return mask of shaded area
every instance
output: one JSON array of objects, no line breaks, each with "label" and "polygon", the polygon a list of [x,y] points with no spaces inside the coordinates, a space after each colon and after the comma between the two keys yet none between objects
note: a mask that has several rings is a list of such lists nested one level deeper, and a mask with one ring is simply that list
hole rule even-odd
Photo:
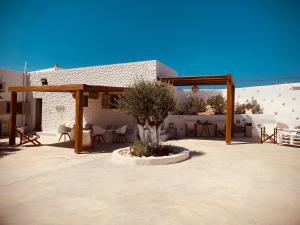
[{"label": "shaded area", "polygon": [[[90,149],[86,149],[81,152],[80,153],[80,154],[91,153],[110,153],[117,149],[127,147],[131,145],[127,143],[97,143]],[[48,144],[44,144],[44,146],[48,146],[62,148],[68,148],[73,149],[74,147],[74,142],[72,141],[69,141],[65,142],[61,142]]]},{"label": "shaded area", "polygon": [[21,150],[21,148],[15,147],[8,145],[8,143],[6,142],[0,142],[0,158],[1,158],[8,155],[13,154],[17,151]]},{"label": "shaded area", "polygon": [[190,158],[202,156],[206,154],[206,152],[195,150],[190,150]]},{"label": "shaded area", "polygon": [[[174,141],[189,140],[201,140],[218,141],[224,141],[224,138],[220,137],[181,137],[183,138],[170,139],[170,141]],[[234,137],[230,145],[248,144],[257,144],[258,142],[252,138],[242,137]]]}]

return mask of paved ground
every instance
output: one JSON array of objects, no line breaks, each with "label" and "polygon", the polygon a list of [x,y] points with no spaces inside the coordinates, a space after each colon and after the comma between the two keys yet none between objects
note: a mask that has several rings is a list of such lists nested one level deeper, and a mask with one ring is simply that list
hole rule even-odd
[{"label": "paved ground", "polygon": [[74,155],[72,149],[56,146],[28,147],[12,150],[0,155],[0,225],[18,224],[39,225],[65,224],[80,225],[84,224],[123,225],[147,224],[182,225],[198,224],[205,225],[300,225],[300,148],[282,147],[271,144],[247,144],[235,142],[231,145],[225,145],[223,141],[199,140],[186,139],[169,142],[175,145],[185,146],[193,151],[192,158],[186,161],[176,164],[164,166],[132,166],[116,165],[111,162],[111,150],[121,146],[111,146],[103,145],[99,146],[99,151],[107,149],[108,152]]}]

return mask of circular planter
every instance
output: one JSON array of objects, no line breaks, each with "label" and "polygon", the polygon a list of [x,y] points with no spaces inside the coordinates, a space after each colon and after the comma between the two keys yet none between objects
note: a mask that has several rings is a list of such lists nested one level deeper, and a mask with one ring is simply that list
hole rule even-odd
[{"label": "circular planter", "polygon": [[176,154],[168,156],[156,157],[152,156],[148,157],[143,157],[129,156],[123,155],[119,152],[124,151],[125,151],[129,149],[129,147],[125,147],[127,148],[123,148],[113,151],[112,156],[112,161],[119,164],[132,165],[164,165],[176,163],[183,161],[189,158],[189,151],[186,149],[182,148],[181,147],[182,151]]}]

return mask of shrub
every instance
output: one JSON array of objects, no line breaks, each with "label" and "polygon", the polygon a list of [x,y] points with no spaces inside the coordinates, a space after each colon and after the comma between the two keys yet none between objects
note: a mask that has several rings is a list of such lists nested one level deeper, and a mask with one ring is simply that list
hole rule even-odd
[{"label": "shrub", "polygon": [[246,108],[247,110],[251,110],[253,114],[262,114],[263,112],[263,110],[256,100],[252,97],[251,101],[247,100],[246,103]]},{"label": "shrub", "polygon": [[235,114],[245,114],[246,112],[246,105],[244,104],[240,104],[237,102],[235,106]]},{"label": "shrub", "polygon": [[142,142],[143,141],[137,140],[136,140],[130,148],[131,152],[132,155],[135,156],[140,157],[145,156],[147,157],[151,155],[151,152],[147,144]]},{"label": "shrub", "polygon": [[235,107],[235,113],[238,114],[245,114],[246,112],[246,110],[250,110],[252,113],[253,114],[262,114],[263,112],[263,110],[256,100],[253,97],[250,102],[247,98],[246,103],[240,104],[239,105],[238,101]]},{"label": "shrub", "polygon": [[191,115],[196,114],[200,112],[205,112],[206,110],[206,103],[204,99],[196,96],[190,96],[185,100],[187,101],[182,102],[179,107],[178,111],[179,111],[186,115]]},{"label": "shrub", "polygon": [[212,108],[215,114],[224,114],[226,109],[226,102],[225,98],[221,95],[215,95],[217,96],[213,96],[207,99],[207,104],[209,104]]}]

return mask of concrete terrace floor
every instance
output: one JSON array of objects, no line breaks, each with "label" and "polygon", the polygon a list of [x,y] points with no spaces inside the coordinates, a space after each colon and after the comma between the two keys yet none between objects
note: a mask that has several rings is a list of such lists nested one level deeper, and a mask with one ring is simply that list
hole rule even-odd
[{"label": "concrete terrace floor", "polygon": [[[186,147],[193,151],[192,156],[189,160],[176,164],[164,166],[128,166],[113,164],[111,160],[111,151],[122,146],[110,145],[99,145],[97,153],[75,155],[72,149],[59,146],[23,147],[0,155],[0,225],[20,224],[41,225],[65,224],[80,225],[84,224],[123,225],[145,224],[184,225],[194,224],[209,225],[300,225],[300,148],[284,147],[271,144],[259,144],[235,142],[231,145],[227,145],[222,141],[214,140],[184,139],[171,141],[167,143]],[[42,143],[47,143],[50,138],[44,139]]]}]

